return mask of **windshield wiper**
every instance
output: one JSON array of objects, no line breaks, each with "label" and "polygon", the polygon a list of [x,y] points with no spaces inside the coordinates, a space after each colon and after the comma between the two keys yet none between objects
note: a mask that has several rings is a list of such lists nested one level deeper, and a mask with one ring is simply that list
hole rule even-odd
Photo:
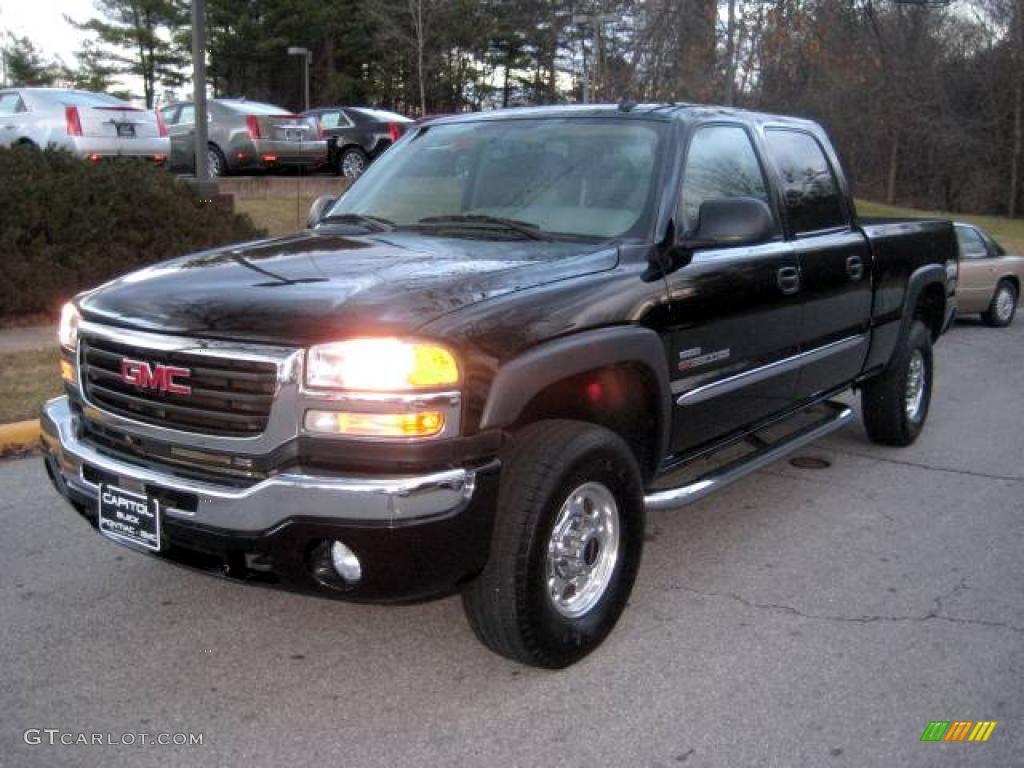
[{"label": "windshield wiper", "polygon": [[539,240],[551,240],[550,236],[540,231],[538,225],[525,221],[514,219],[490,216],[483,214],[463,214],[459,215],[444,215],[427,217],[418,220],[417,224],[424,225],[436,225],[455,224],[482,225],[482,228],[502,229],[520,234],[530,239]]},{"label": "windshield wiper", "polygon": [[341,213],[337,214],[332,214],[322,217],[319,223],[332,222],[353,224],[363,226],[372,231],[379,232],[390,231],[394,230],[396,225],[389,220],[382,217],[364,214],[350,213]]}]

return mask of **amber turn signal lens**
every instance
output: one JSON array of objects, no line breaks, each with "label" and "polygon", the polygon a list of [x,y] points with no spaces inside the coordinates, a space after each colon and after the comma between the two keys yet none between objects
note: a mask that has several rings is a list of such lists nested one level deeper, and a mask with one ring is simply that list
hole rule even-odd
[{"label": "amber turn signal lens", "polygon": [[60,362],[61,376],[64,381],[71,383],[75,383],[74,372],[74,365],[69,361],[61,358]]},{"label": "amber turn signal lens", "polygon": [[322,433],[363,437],[399,438],[404,437],[428,437],[439,434],[443,429],[445,424],[444,414],[437,411],[424,411],[408,413],[369,413],[338,411],[311,410],[306,412],[305,426],[308,431]]}]

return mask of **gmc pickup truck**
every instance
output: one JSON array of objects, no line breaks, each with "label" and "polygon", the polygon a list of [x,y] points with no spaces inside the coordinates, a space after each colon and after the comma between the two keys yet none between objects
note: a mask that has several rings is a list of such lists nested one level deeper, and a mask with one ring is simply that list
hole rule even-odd
[{"label": "gmc pickup truck", "polygon": [[241,580],[354,600],[404,601],[460,592],[475,635],[492,650],[526,664],[559,669],[580,659],[603,642],[624,609],[640,565],[646,511],[679,508],[850,422],[852,410],[834,397],[859,389],[866,433],[879,444],[907,445],[918,437],[927,417],[934,376],[932,346],[953,321],[958,252],[950,222],[858,220],[840,164],[822,128],[804,120],[699,105],[617,105],[520,109],[439,119],[412,129],[338,200],[317,200],[306,232],[186,256],[142,269],[78,296],[64,308],[59,330],[66,395],[44,405],[45,466],[57,490],[103,535],[130,548]]}]

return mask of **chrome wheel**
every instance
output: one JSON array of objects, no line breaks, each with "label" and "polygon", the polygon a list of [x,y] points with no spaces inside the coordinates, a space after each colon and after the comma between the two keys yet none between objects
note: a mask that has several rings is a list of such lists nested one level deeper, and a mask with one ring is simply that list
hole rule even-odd
[{"label": "chrome wheel", "polygon": [[359,151],[345,151],[341,159],[341,163],[342,175],[346,178],[357,178],[366,169],[366,159]]},{"label": "chrome wheel", "polygon": [[1004,285],[999,291],[996,298],[995,311],[998,320],[1004,323],[1008,322],[1012,315],[1015,308],[1016,298],[1012,290]]},{"label": "chrome wheel", "polygon": [[924,399],[927,373],[924,357],[920,349],[914,349],[909,362],[906,380],[905,403],[906,414],[909,420],[918,421]]},{"label": "chrome wheel", "polygon": [[550,601],[557,612],[567,618],[578,618],[592,609],[606,592],[611,581],[619,555],[620,526],[618,505],[611,491],[603,484],[596,482],[587,482],[575,489],[562,504],[556,519],[548,545],[546,564],[547,591]]},{"label": "chrome wheel", "polygon": [[216,150],[212,148],[208,148],[208,167],[210,176],[214,178],[219,177],[223,175],[223,168],[220,153]]}]

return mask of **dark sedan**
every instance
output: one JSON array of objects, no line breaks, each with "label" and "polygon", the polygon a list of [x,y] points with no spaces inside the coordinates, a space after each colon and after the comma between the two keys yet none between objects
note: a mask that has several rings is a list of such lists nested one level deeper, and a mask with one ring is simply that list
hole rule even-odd
[{"label": "dark sedan", "polygon": [[357,107],[324,107],[310,110],[307,114],[318,119],[328,142],[328,157],[330,166],[340,175],[353,179],[359,176],[373,160],[402,136],[414,123],[409,119],[396,113],[371,108]]}]

